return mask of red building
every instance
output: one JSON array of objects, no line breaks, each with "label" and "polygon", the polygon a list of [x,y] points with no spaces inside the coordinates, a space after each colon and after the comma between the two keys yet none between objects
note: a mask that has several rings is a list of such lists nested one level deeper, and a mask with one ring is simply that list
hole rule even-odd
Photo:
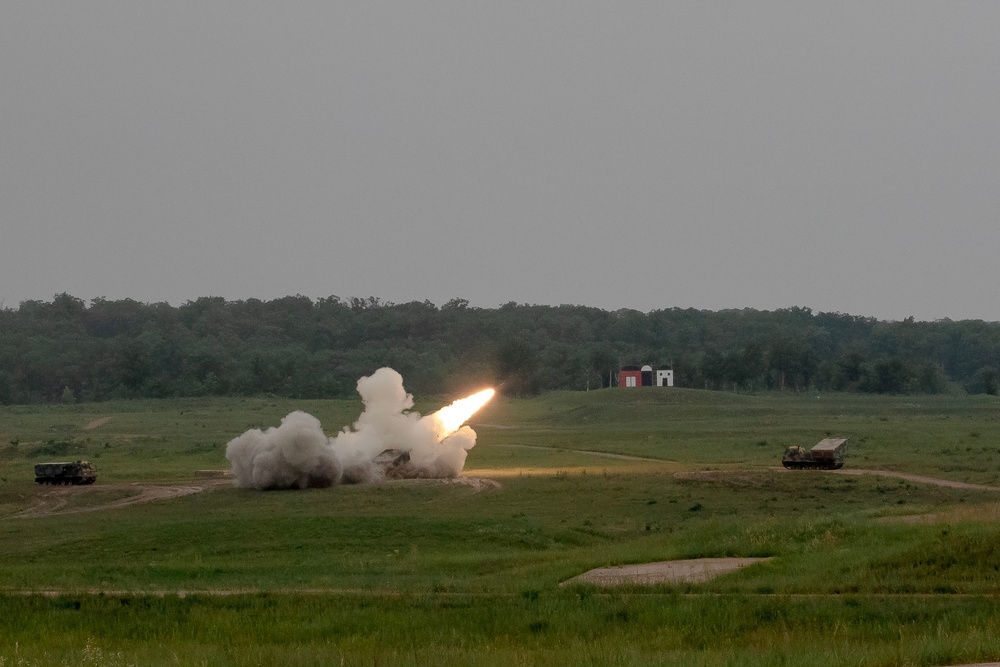
[{"label": "red building", "polygon": [[654,386],[673,387],[673,369],[669,366],[661,366],[655,373],[652,367],[648,365],[641,366],[631,365],[622,368],[619,374],[619,386],[625,388]]},{"label": "red building", "polygon": [[619,374],[619,386],[626,388],[630,387],[653,386],[653,371],[652,367],[647,365],[641,367],[637,366],[627,366],[623,367]]}]

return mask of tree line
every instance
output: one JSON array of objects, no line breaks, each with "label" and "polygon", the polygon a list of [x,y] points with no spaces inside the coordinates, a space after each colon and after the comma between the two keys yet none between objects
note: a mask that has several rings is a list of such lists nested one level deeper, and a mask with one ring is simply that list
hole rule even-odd
[{"label": "tree line", "polygon": [[420,394],[455,394],[490,383],[510,395],[528,395],[555,389],[583,390],[616,385],[617,371],[626,364],[671,365],[677,386],[736,391],[807,390],[889,393],[937,393],[946,391],[997,394],[1000,383],[1000,323],[979,321],[888,321],[797,307],[772,311],[679,309],[609,311],[577,305],[547,306],[509,303],[494,309],[473,307],[462,298],[437,306],[430,302],[388,303],[374,297],[313,299],[299,295],[270,300],[231,301],[208,296],[179,305],[98,298],[88,303],[64,292],[49,301],[24,301],[16,308],[0,308],[0,403],[89,402],[125,398],[275,395],[296,398],[354,397],[357,378],[389,365],[402,373],[408,390]]}]

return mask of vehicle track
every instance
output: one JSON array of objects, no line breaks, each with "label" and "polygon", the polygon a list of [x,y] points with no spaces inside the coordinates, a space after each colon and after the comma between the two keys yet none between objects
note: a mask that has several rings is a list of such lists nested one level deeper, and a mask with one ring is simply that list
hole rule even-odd
[{"label": "vehicle track", "polygon": [[868,474],[901,479],[914,482],[935,485],[949,488],[992,491],[1000,492],[1000,487],[985,485],[981,485],[925,476],[902,472],[875,469],[871,470],[861,469],[839,469],[841,470],[826,471],[835,474],[857,476]]},{"label": "vehicle track", "polygon": [[[818,470],[812,472],[827,473],[855,476],[868,475],[896,478],[914,482],[935,485],[950,488],[1000,492],[1000,486],[981,485],[896,471],[877,469],[839,469],[837,470]],[[567,453],[574,453],[605,458],[636,461],[646,461],[654,463],[677,463],[671,460],[610,453],[591,450],[583,450],[545,447],[533,445],[510,444],[500,446],[531,449],[550,450]],[[755,469],[727,469],[704,471],[695,470],[676,472],[675,477],[697,477],[701,475],[723,475],[729,473],[740,473],[753,472]],[[785,473],[800,472],[787,470],[783,467],[770,467],[769,470]]]},{"label": "vehicle track", "polygon": [[[130,484],[103,484],[99,486],[81,486],[55,487],[40,494],[29,508],[10,518],[37,518],[54,515],[75,514],[109,510],[136,504],[185,496],[200,492],[212,486],[219,486],[220,482],[192,485],[158,485],[134,483]],[[81,494],[97,491],[120,491],[134,491],[134,494],[108,502],[82,507],[68,507],[72,498]],[[222,481],[223,485],[229,481]]]},{"label": "vehicle track", "polygon": [[[140,483],[122,484],[102,484],[98,486],[60,486],[49,488],[39,494],[29,508],[9,517],[22,519],[110,510],[137,504],[186,496],[223,486],[231,486],[233,480],[226,478],[201,481],[195,484],[181,485],[144,484]],[[449,484],[467,486],[475,493],[498,490],[502,486],[495,480],[478,477],[458,477],[450,479],[429,479],[388,481],[384,484],[411,483]],[[70,507],[70,502],[75,496],[95,491],[130,491],[134,494],[108,502],[81,507]]]}]

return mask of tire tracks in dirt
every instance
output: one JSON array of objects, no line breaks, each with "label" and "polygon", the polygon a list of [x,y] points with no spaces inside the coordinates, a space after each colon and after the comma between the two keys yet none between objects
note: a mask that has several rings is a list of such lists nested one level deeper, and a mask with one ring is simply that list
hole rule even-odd
[{"label": "tire tracks in dirt", "polygon": [[[38,518],[56,515],[64,515],[85,513],[115,509],[141,503],[170,499],[194,494],[222,484],[229,484],[228,480],[218,482],[188,485],[128,484],[111,484],[96,486],[82,486],[58,487],[41,493],[29,508],[10,517],[19,519]],[[103,503],[80,507],[70,507],[70,501],[76,496],[96,491],[131,491],[135,494]]]},{"label": "tire tracks in dirt", "polygon": [[[30,507],[7,518],[25,519],[105,511],[153,501],[166,500],[191,495],[215,488],[232,485],[232,479],[227,478],[182,485],[146,484],[141,483],[54,487],[43,491],[36,497]],[[500,483],[494,480],[478,477],[459,477],[448,479],[432,479],[389,481],[381,483],[388,484],[421,483],[458,485],[468,487],[474,493],[494,491],[501,488]],[[125,497],[106,502],[80,507],[70,507],[71,500],[79,495],[102,491],[124,491],[133,493]]]},{"label": "tire tracks in dirt", "polygon": [[[815,472],[854,476],[871,475],[901,479],[914,482],[950,488],[1000,492],[1000,486],[981,485],[903,472],[879,469],[852,469],[846,469],[819,471]],[[506,444],[500,446],[540,450],[549,450],[562,453],[573,453],[604,458],[634,461],[643,461],[662,464],[677,464],[674,460],[611,453],[598,451],[548,447],[516,444]],[[691,470],[675,473],[676,478],[697,477],[701,475],[723,475],[729,473],[741,473],[754,472],[752,468],[744,469],[715,469],[708,471]],[[782,467],[769,467],[768,470],[785,473],[789,471]]]},{"label": "tire tracks in dirt", "polygon": [[825,472],[843,475],[857,476],[869,474],[878,476],[902,479],[908,481],[958,489],[978,490],[1000,492],[1000,487],[968,483],[902,472],[876,469],[842,469]]}]

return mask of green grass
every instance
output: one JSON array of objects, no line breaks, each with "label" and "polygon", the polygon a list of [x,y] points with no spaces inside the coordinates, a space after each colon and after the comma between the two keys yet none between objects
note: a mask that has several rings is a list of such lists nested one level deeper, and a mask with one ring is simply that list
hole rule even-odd
[{"label": "green grass", "polygon": [[[259,492],[222,486],[195,495],[86,513],[15,519],[47,490],[32,484],[31,465],[41,458],[88,458],[99,467],[98,484],[68,498],[66,509],[80,509],[121,498],[131,482],[193,483],[194,470],[225,468],[224,444],[247,428],[274,426],[292,408],[316,414],[331,434],[357,418],[359,402],[220,399],[2,408],[0,415],[0,664],[220,664],[443,664],[938,665],[1000,659],[1000,554],[1000,493],[946,488],[869,475],[857,477],[776,469],[785,445],[810,445],[827,436],[851,438],[848,467],[899,470],[982,484],[1000,484],[1000,405],[994,397],[882,397],[843,395],[741,395],[692,391],[605,391],[551,394],[532,400],[498,399],[474,419],[480,442],[469,456],[465,474],[496,479],[502,488],[477,493],[463,484],[399,483],[290,492]],[[707,582],[602,590],[560,583],[590,568],[674,558],[770,556],[771,560]],[[909,524],[896,517],[930,514],[939,518]],[[621,454],[650,460],[600,457],[590,452]],[[423,412],[449,401],[422,404]]]},{"label": "green grass", "polygon": [[841,394],[755,395],[687,390],[661,391],[654,388],[632,391],[556,392],[529,403],[500,399],[478,421],[516,424],[522,428],[490,431],[492,443],[520,442],[528,432],[534,444],[571,449],[590,449],[705,465],[775,465],[787,445],[810,446],[824,437],[850,437],[852,467],[895,469],[942,476],[962,481],[1000,485],[1000,402],[992,396],[890,396]]},{"label": "green grass", "polygon": [[[995,655],[1000,648],[1000,624],[993,603],[985,599],[875,600],[857,597],[812,599],[750,596],[698,598],[677,596],[593,595],[553,596],[543,594],[484,599],[471,596],[394,596],[262,595],[227,597],[108,597],[16,598],[2,600],[15,620],[6,627],[43,648],[32,650],[29,664],[86,664],[83,650],[88,643],[108,654],[122,653],[135,664],[366,665],[370,664],[715,665],[942,665],[954,660],[974,660]],[[63,643],[74,648],[61,651],[50,646]],[[28,655],[28,647],[14,650]]]}]

